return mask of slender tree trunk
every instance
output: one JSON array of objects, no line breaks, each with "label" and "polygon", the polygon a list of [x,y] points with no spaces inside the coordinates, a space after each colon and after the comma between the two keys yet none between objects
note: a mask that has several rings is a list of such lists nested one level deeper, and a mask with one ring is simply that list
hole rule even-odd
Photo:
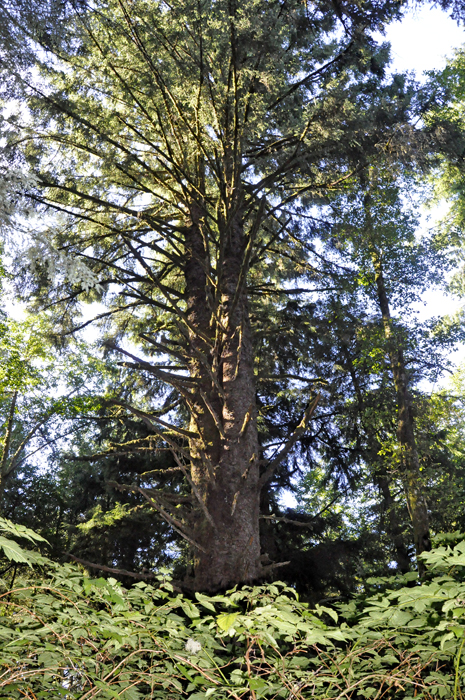
[{"label": "slender tree trunk", "polygon": [[[412,522],[414,534],[414,541],[417,554],[427,551],[431,548],[427,505],[420,476],[420,465],[414,430],[413,404],[408,382],[408,378],[402,349],[393,332],[389,304],[384,281],[382,266],[378,256],[373,253],[379,307],[382,315],[385,336],[387,341],[391,367],[397,396],[398,410],[398,424],[397,433],[401,451],[401,463],[409,513]],[[423,568],[419,562],[419,572],[423,572]]]},{"label": "slender tree trunk", "polygon": [[16,390],[12,397],[2,448],[0,463],[0,514],[3,510],[3,499],[5,488],[5,483],[8,473],[8,459],[13,429],[13,424],[18,394]]},{"label": "slender tree trunk", "polygon": [[191,404],[191,432],[197,432],[198,437],[189,439],[192,460],[191,479],[203,505],[195,509],[191,530],[194,544],[194,587],[203,590],[217,590],[234,583],[255,580],[260,574],[259,507],[259,452],[256,419],[256,402],[254,381],[252,336],[245,289],[237,294],[244,263],[245,237],[239,215],[224,235],[224,255],[220,283],[221,295],[216,304],[207,279],[208,257],[200,212],[194,211],[192,225],[186,235],[188,255],[185,271],[189,321],[193,329],[189,337],[191,361],[190,374],[198,383]]}]

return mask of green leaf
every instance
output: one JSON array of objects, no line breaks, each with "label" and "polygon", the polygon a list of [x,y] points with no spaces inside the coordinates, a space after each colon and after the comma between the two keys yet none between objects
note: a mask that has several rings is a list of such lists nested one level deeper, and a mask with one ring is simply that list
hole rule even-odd
[{"label": "green leaf", "polygon": [[330,616],[334,621],[337,625],[338,619],[338,615],[337,613],[334,609],[316,604],[315,609],[319,615],[326,614]]},{"label": "green leaf", "polygon": [[195,595],[196,599],[206,608],[210,610],[216,614],[216,610],[214,606],[210,601],[208,597],[200,593],[196,592]]},{"label": "green leaf", "polygon": [[391,625],[395,627],[399,627],[406,626],[411,619],[412,619],[412,615],[408,612],[397,609],[393,614],[389,621]]},{"label": "green leaf", "polygon": [[440,648],[443,649],[444,649],[446,642],[455,638],[455,635],[453,631],[451,631],[441,637]]},{"label": "green leaf", "polygon": [[223,631],[228,631],[234,624],[239,614],[240,613],[228,613],[226,614],[219,615],[216,619],[218,627]]},{"label": "green leaf", "polygon": [[28,552],[21,547],[17,543],[12,540],[0,536],[0,547],[3,551],[5,555],[10,561],[14,561],[16,563],[24,563],[32,568],[32,558],[29,556]]},{"label": "green leaf", "polygon": [[49,544],[47,540],[40,535],[36,533],[32,530],[22,525],[13,523],[13,522],[2,517],[0,517],[0,531],[2,531],[15,536],[22,539],[25,539],[31,542],[43,542]]}]

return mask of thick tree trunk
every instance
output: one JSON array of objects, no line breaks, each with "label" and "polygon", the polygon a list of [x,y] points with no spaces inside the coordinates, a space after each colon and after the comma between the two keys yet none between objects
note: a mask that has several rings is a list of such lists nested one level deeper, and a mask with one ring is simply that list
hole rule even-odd
[{"label": "thick tree trunk", "polygon": [[222,278],[218,284],[221,294],[215,303],[213,289],[209,293],[208,270],[208,252],[202,230],[201,216],[197,211],[187,235],[189,255],[185,269],[186,289],[188,300],[188,317],[192,330],[189,337],[191,356],[190,374],[199,383],[191,404],[191,432],[198,432],[198,437],[189,439],[192,460],[191,477],[198,499],[191,526],[192,537],[196,544],[193,548],[194,568],[193,588],[214,591],[238,582],[252,581],[260,576],[259,505],[259,455],[256,413],[252,337],[245,290],[238,292],[244,261],[245,239],[240,219],[230,227],[225,239]]},{"label": "thick tree trunk", "polygon": [[[379,306],[381,311],[392,371],[397,396],[398,412],[398,425],[397,434],[401,450],[401,463],[408,508],[414,531],[414,541],[417,554],[427,551],[431,548],[428,512],[420,477],[420,465],[414,430],[413,404],[408,384],[408,377],[405,365],[403,351],[393,333],[390,312],[381,263],[378,257],[374,255],[375,276],[376,280]],[[419,562],[419,571],[422,572],[423,568]]]}]

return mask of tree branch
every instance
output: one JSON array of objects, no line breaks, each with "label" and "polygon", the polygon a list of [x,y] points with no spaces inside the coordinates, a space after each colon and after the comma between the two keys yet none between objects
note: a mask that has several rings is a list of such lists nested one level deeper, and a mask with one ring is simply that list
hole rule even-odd
[{"label": "tree branch", "polygon": [[301,436],[307,431],[308,423],[314,412],[321,397],[321,394],[318,394],[315,399],[307,408],[303,418],[293,434],[286,443],[283,448],[274,459],[272,459],[267,468],[260,478],[260,486],[263,487],[272,477],[276,469],[289,453]]},{"label": "tree branch", "polygon": [[156,578],[156,574],[152,573],[148,573],[148,574],[132,572],[122,569],[115,568],[106,566],[107,565],[98,564],[81,559],[72,554],[68,552],[65,555],[74,561],[86,567],[92,568],[119,575],[126,576],[140,580],[148,580]]},{"label": "tree branch", "polygon": [[131,358],[139,365],[141,369],[144,369],[160,379],[174,386],[183,396],[186,392],[186,388],[181,385],[184,384],[197,385],[197,380],[192,378],[165,372],[148,362],[144,361],[110,341],[105,344],[110,348],[117,351]]},{"label": "tree branch", "polygon": [[135,493],[140,493],[160,514],[177,533],[195,547],[206,554],[206,550],[198,543],[185,533],[182,529],[182,524],[176,520],[142,488],[137,486],[128,486],[116,483],[117,482],[107,482],[111,485],[122,491],[129,491]]},{"label": "tree branch", "polygon": [[150,422],[155,421],[170,431],[178,434],[184,437],[196,439],[199,438],[199,434],[192,431],[186,430],[176,426],[174,426],[164,421],[158,417],[144,412],[116,399],[112,399],[109,403],[120,406],[129,410],[135,415],[145,420],[148,419]]}]

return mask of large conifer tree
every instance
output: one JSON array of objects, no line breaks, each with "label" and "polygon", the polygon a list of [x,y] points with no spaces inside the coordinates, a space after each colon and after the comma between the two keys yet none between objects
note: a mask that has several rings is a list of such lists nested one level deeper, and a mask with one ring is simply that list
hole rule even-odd
[{"label": "large conifer tree", "polygon": [[[23,279],[25,293],[52,307],[63,336],[75,330],[78,305],[89,291],[75,276],[49,281],[50,251],[60,250],[84,260],[99,281],[92,294],[107,306],[98,317],[106,323],[106,347],[119,355],[126,368],[143,379],[137,402],[129,401],[124,388],[110,399],[116,413],[130,414],[145,422],[152,434],[118,450],[170,450],[175,461],[166,464],[185,476],[186,491],[175,489],[167,496],[157,485],[156,472],[133,486],[190,545],[193,563],[192,588],[215,590],[231,583],[257,579],[267,571],[261,560],[259,524],[260,494],[304,432],[316,405],[316,393],[309,392],[297,426],[272,454],[259,440],[254,339],[255,324],[264,321],[264,314],[252,314],[256,293],[310,274],[305,256],[316,224],[308,225],[311,209],[327,191],[342,188],[369,163],[411,140],[408,119],[409,94],[403,79],[384,80],[387,47],[378,47],[370,36],[399,13],[399,2],[348,3],[246,0],[172,0],[101,0],[88,5],[71,3],[56,35],[44,18],[29,29],[30,55],[37,56],[34,71],[23,70],[7,87],[28,103],[29,116],[10,117],[7,133],[10,146],[25,156],[41,183],[31,195],[44,217],[43,232],[30,256],[34,260]],[[22,30],[13,12],[10,17],[20,35]]]}]

